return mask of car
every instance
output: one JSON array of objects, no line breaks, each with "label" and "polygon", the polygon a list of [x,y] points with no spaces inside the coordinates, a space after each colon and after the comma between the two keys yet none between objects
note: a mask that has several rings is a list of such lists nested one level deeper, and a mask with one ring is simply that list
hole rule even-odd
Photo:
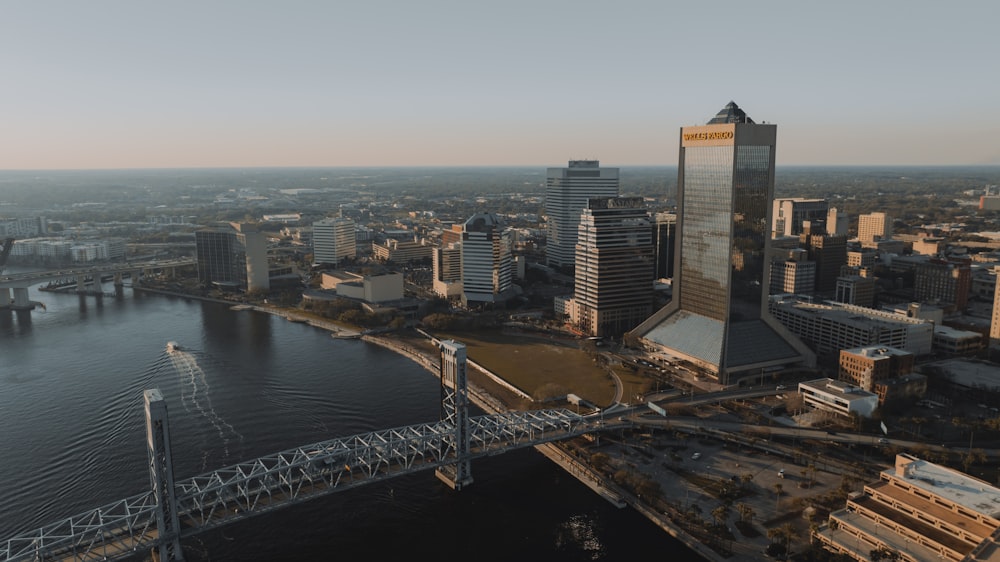
[{"label": "car", "polygon": [[777,385],[776,388],[776,390],[784,390],[786,389],[785,385]]},{"label": "car", "polygon": [[701,457],[701,453],[700,452],[696,452],[692,454],[691,459],[693,460],[697,460]]},{"label": "car", "polygon": [[886,445],[890,442],[887,439],[883,438],[879,438],[877,442],[881,445]]}]

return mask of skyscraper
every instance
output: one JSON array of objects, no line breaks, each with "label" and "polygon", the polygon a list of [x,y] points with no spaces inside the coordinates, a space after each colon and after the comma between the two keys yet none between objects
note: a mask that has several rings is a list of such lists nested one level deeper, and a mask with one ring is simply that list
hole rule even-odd
[{"label": "skyscraper", "polygon": [[463,292],[462,301],[465,306],[503,302],[507,298],[512,287],[511,250],[510,238],[504,231],[500,219],[492,213],[478,213],[469,218],[464,225],[460,249]]},{"label": "skyscraper", "polygon": [[199,281],[224,289],[251,291],[269,289],[269,268],[266,250],[266,238],[254,224],[233,222],[228,228],[206,228],[195,231],[197,265]]},{"label": "skyscraper", "polygon": [[617,197],[619,193],[619,168],[601,168],[598,160],[575,160],[569,162],[567,168],[549,168],[547,172],[545,200],[545,211],[547,218],[546,262],[549,266],[560,267],[569,267],[574,265],[576,240],[581,215],[590,198],[603,197]]},{"label": "skyscraper", "polygon": [[355,224],[352,219],[339,217],[324,219],[313,223],[313,243],[314,255],[313,262],[319,264],[340,265],[343,260],[356,257]]},{"label": "skyscraper", "polygon": [[582,330],[594,336],[609,336],[617,338],[643,321],[652,313],[654,260],[651,228],[648,214],[641,197],[622,198],[592,198],[583,212],[580,224],[576,254],[574,304],[577,308],[576,323]]},{"label": "skyscraper", "polygon": [[654,276],[656,279],[673,278],[673,261],[676,236],[676,214],[667,212],[660,212],[655,215],[655,221],[653,239],[655,251],[655,267]]},{"label": "skyscraper", "polygon": [[799,235],[803,230],[803,221],[809,221],[815,225],[826,221],[829,209],[828,202],[824,199],[786,198],[774,199],[772,217],[772,237]]},{"label": "skyscraper", "polygon": [[681,128],[678,173],[678,239],[672,301],[632,331],[645,345],[694,363],[726,385],[740,378],[762,373],[765,368],[803,362],[814,365],[815,355],[768,313],[766,305],[769,270],[768,263],[774,180],[776,125],[755,123],[732,101],[706,125]]}]

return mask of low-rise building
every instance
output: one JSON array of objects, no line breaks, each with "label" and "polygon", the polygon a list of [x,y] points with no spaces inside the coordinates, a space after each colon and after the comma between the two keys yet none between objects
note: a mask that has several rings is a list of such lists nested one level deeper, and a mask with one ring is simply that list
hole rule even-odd
[{"label": "low-rise building", "polygon": [[867,418],[873,413],[878,406],[878,396],[874,393],[867,391],[856,385],[850,383],[829,378],[823,378],[799,383],[798,391],[806,404],[814,408],[848,418],[855,415]]},{"label": "low-rise building", "polygon": [[846,555],[858,561],[870,561],[873,550],[898,554],[898,561],[919,562],[945,560],[954,562],[1000,560],[1000,547],[998,533],[1000,526],[1000,490],[988,483],[953,469],[922,460],[908,454],[897,454],[894,467],[881,471],[879,480],[864,487],[864,492],[850,494],[845,508],[831,513],[826,524],[812,534],[827,550]]}]

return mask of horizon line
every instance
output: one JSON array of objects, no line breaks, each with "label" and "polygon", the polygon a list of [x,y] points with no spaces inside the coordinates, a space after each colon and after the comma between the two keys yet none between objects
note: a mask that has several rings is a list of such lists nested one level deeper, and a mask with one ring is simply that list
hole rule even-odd
[{"label": "horizon line", "polygon": [[[436,164],[421,164],[419,165],[314,165],[264,166],[194,166],[146,167],[96,168],[0,168],[0,173],[9,172],[111,172],[134,171],[165,171],[186,170],[191,171],[256,170],[329,169],[442,169],[521,168],[521,169],[534,168],[545,169],[566,167],[557,165],[513,164],[464,164],[458,165]],[[1000,168],[1000,163],[993,164],[776,164],[775,168],[988,168]],[[613,164],[600,166],[604,168],[677,168],[678,164]]]}]

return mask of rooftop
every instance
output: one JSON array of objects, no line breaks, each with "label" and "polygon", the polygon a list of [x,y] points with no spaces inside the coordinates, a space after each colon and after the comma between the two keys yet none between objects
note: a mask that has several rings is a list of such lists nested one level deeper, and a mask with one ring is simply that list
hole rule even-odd
[{"label": "rooftop", "polygon": [[904,478],[911,484],[968,509],[993,518],[1000,518],[1000,490],[988,483],[955,470],[907,455],[900,455],[895,467],[882,472],[890,477]]}]

